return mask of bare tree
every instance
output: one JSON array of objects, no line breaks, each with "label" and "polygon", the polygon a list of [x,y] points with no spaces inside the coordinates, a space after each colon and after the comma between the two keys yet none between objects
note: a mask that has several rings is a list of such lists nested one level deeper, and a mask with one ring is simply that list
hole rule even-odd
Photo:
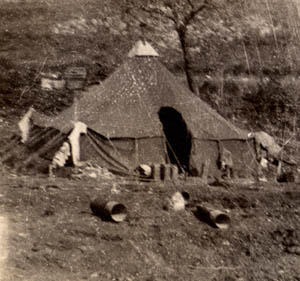
[{"label": "bare tree", "polygon": [[192,71],[192,67],[188,44],[188,28],[194,21],[197,15],[203,14],[206,11],[219,10],[213,0],[186,0],[174,1],[170,0],[164,1],[149,1],[138,4],[136,2],[128,0],[128,1],[125,0],[126,4],[126,12],[140,21],[142,28],[145,28],[146,24],[140,14],[136,14],[137,11],[142,12],[143,16],[146,13],[148,17],[161,18],[167,19],[171,21],[178,36],[183,58],[183,64],[188,86],[192,92],[197,93],[198,90],[194,82]]}]

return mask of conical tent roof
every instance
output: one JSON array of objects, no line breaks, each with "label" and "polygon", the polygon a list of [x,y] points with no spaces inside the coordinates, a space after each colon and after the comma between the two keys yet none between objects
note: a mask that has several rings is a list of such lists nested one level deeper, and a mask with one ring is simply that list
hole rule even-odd
[{"label": "conical tent roof", "polygon": [[160,56],[158,54],[148,42],[140,40],[136,42],[136,43],[133,47],[128,54],[128,57],[145,56],[149,56],[156,57]]},{"label": "conical tent roof", "polygon": [[162,126],[158,114],[161,107],[171,107],[180,112],[193,136],[199,138],[214,138],[218,139],[239,138],[245,138],[247,134],[234,126],[223,118],[207,104],[197,97],[179,82],[160,62],[157,54],[149,44],[141,51],[137,46],[143,47],[143,42],[136,45],[130,53],[130,57],[108,78],[100,85],[93,86],[83,93],[81,99],[75,104],[54,118],[49,118],[37,113],[33,114],[33,120],[37,125],[54,127],[65,132],[71,128],[75,110],[79,122],[83,122],[91,129],[107,137],[131,137],[135,138],[144,137],[163,136]]}]

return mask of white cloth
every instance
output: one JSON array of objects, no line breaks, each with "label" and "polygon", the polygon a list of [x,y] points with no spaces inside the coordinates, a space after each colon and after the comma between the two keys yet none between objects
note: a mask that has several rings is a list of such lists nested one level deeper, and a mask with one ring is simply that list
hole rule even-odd
[{"label": "white cloth", "polygon": [[26,112],[26,113],[18,124],[18,126],[21,132],[21,138],[22,136],[21,142],[24,143],[28,140],[30,128],[30,119],[34,110],[32,107]]},{"label": "white cloth", "polygon": [[71,155],[70,146],[67,142],[64,142],[60,149],[56,152],[53,158],[52,164],[53,164],[55,168],[56,166],[63,167],[65,164],[70,155]]},{"label": "white cloth", "polygon": [[73,163],[76,167],[79,164],[80,160],[80,141],[79,143],[80,138],[80,134],[86,134],[87,132],[87,125],[81,122],[75,122],[74,125],[74,127],[71,133],[68,138],[70,141],[72,149],[72,157]]},{"label": "white cloth", "polygon": [[273,137],[266,133],[267,132],[260,131],[258,132],[252,133],[251,132],[250,137],[254,137],[257,144],[262,146],[266,151],[267,149],[268,154],[274,157],[278,157],[279,154],[281,150],[281,148],[276,142]]}]

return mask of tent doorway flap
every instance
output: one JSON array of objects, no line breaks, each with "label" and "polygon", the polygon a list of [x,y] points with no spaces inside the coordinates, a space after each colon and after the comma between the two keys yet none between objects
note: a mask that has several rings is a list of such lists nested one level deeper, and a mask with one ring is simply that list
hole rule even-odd
[{"label": "tent doorway flap", "polygon": [[158,113],[161,122],[163,127],[164,134],[166,138],[166,144],[168,156],[171,163],[177,165],[180,171],[190,173],[190,158],[192,143],[192,137],[190,132],[185,121],[182,116],[178,111],[171,107],[161,107]]}]

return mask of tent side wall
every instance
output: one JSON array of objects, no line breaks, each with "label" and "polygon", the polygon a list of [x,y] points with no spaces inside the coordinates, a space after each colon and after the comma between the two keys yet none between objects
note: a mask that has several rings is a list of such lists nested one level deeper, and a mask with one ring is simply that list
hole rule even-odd
[{"label": "tent side wall", "polygon": [[233,164],[233,168],[235,176],[243,178],[256,177],[257,175],[257,163],[256,159],[255,148],[253,140],[232,139],[226,140],[211,140],[193,139],[193,146],[191,156],[191,163],[192,167],[200,177],[203,173],[205,165],[207,165],[208,173],[209,177],[219,178],[222,174],[219,167],[220,147],[221,145],[229,151],[231,152],[232,156]]},{"label": "tent side wall", "polygon": [[125,173],[131,173],[139,164],[166,163],[166,157],[164,145],[164,141],[162,137],[142,138],[118,138],[108,139],[90,130],[89,130],[87,135],[81,135],[80,141],[81,161],[91,161],[97,163],[100,167],[105,167],[113,171],[117,171]]},{"label": "tent side wall", "polygon": [[222,145],[228,150],[232,153],[232,155],[234,166],[233,166],[236,176],[242,178],[257,177],[258,173],[258,165],[255,148],[255,143],[253,139],[249,140],[236,140],[222,140]]},{"label": "tent side wall", "polygon": [[217,163],[219,156],[218,142],[213,140],[203,140],[194,138],[193,141],[191,155],[191,168],[194,175],[201,176],[203,175],[205,169],[207,169],[207,173],[209,177],[219,177],[221,174],[218,168]]},{"label": "tent side wall", "polygon": [[[88,129],[88,135],[82,135],[80,139],[81,161],[91,161],[102,167],[107,168],[112,171],[121,172],[130,174],[139,164],[148,164],[150,165],[155,163],[162,164],[169,162],[167,152],[165,145],[165,139],[162,137],[140,138],[118,138],[108,139]],[[218,163],[220,155],[220,144],[231,152],[233,161],[233,168],[235,176],[243,178],[255,177],[257,174],[257,165],[254,142],[253,140],[230,139],[228,140],[213,140],[193,139],[192,150],[190,160],[192,169],[196,171],[195,175],[202,177],[204,169],[204,165],[209,165],[208,170],[208,175],[213,178],[218,178],[222,175]]]},{"label": "tent side wall", "polygon": [[165,145],[165,139],[162,137],[153,137],[151,138],[144,138],[136,139],[136,156],[137,162],[134,164],[138,164],[136,166],[140,164],[166,163],[168,162],[167,153]]}]

